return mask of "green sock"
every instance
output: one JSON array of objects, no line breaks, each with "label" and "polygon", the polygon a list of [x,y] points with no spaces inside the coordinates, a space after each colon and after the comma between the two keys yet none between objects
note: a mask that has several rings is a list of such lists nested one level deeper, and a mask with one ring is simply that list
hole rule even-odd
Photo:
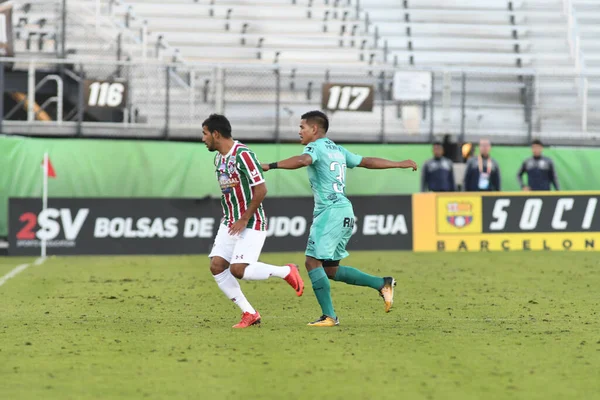
[{"label": "green sock", "polygon": [[344,282],[348,284],[360,286],[365,286],[370,287],[374,289],[379,290],[383,287],[384,283],[384,279],[382,277],[378,277],[371,275],[365,273],[359,270],[352,267],[344,266],[339,266],[334,279],[336,281]]},{"label": "green sock", "polygon": [[311,280],[313,289],[315,293],[317,299],[322,309],[323,314],[331,317],[335,319],[336,315],[333,307],[330,290],[330,283],[328,278],[323,268],[321,267],[309,271],[309,276]]}]

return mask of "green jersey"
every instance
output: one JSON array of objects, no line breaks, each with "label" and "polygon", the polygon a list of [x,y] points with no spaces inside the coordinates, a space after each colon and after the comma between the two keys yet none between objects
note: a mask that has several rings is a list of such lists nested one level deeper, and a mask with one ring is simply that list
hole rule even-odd
[{"label": "green jersey", "polygon": [[346,169],[358,166],[362,160],[362,156],[354,154],[327,138],[321,138],[305,146],[303,153],[311,156],[312,160],[312,164],[308,166],[308,171],[309,179],[315,202],[314,211],[315,216],[319,214],[326,209],[332,207],[341,207],[351,205],[345,193],[346,179]]}]

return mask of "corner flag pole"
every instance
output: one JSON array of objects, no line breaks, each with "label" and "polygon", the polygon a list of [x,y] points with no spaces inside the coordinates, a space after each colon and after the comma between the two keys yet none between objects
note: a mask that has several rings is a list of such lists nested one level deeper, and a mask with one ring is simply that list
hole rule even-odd
[{"label": "corner flag pole", "polygon": [[[43,206],[42,210],[46,210],[47,206],[48,190],[48,160],[49,162],[48,152],[44,152],[43,169],[43,189],[42,198]],[[41,245],[41,256],[42,258],[46,257],[46,240],[42,238]]]}]

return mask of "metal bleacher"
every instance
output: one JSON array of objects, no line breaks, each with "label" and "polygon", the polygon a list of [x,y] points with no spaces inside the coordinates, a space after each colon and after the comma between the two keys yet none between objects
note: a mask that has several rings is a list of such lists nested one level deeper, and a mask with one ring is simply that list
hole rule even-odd
[{"label": "metal bleacher", "polygon": [[362,0],[363,12],[372,23],[370,31],[379,30],[380,44],[387,42],[390,55],[396,62],[409,61],[416,65],[447,65],[505,67],[519,67],[530,66],[538,69],[562,67],[571,68],[573,64],[569,54],[566,31],[566,21],[560,1],[548,0],[526,0],[496,1],[462,0],[455,1],[429,0],[392,1],[388,0]]},{"label": "metal bleacher", "polygon": [[58,49],[59,30],[57,25],[59,20],[60,8],[58,2],[51,0],[37,0],[33,1],[28,1],[16,2],[13,12],[14,49],[16,54],[23,53],[39,56],[54,56]]},{"label": "metal bleacher", "polygon": [[[600,43],[598,39],[600,36],[600,2],[593,0],[572,0],[574,15],[578,25],[578,30],[580,34],[580,44],[586,69],[595,74],[600,74]],[[600,130],[600,75],[586,80],[589,93],[589,104],[588,125],[591,130]]]},{"label": "metal bleacher", "polygon": [[[194,102],[193,110],[189,97],[203,98],[215,96],[215,83],[226,79],[227,88],[222,94],[225,110],[236,125],[249,135],[271,134],[277,123],[288,126],[287,113],[301,114],[306,107],[318,108],[319,104],[316,94],[306,94],[312,90],[316,93],[325,77],[324,65],[342,70],[362,69],[374,61],[372,37],[360,36],[356,19],[356,8],[351,2],[299,0],[294,3],[269,0],[249,1],[238,0],[208,1],[174,0],[166,6],[163,2],[148,0],[126,0],[110,4],[110,15],[117,21],[126,21],[133,32],[145,29],[147,33],[147,56],[167,61],[177,60],[184,64],[178,68],[182,76],[170,86],[172,107],[171,116],[184,135],[190,134],[189,126],[216,109],[209,104]],[[139,70],[131,77],[138,87],[149,88],[155,95],[143,96],[141,113],[150,123],[164,121],[165,113],[160,104],[163,85],[148,75],[147,71]],[[221,77],[209,65],[230,65],[243,64],[248,70]],[[280,100],[281,108],[280,119],[276,116],[274,91],[281,84]],[[93,7],[95,0],[80,0],[77,2]],[[278,75],[262,66],[274,67],[279,66]],[[193,65],[194,73],[186,73],[186,65]]]},{"label": "metal bleacher", "polygon": [[[525,86],[517,69],[533,70],[536,75],[535,88],[535,129],[551,135],[560,136],[568,132],[581,130],[581,88],[575,79],[565,79],[564,74],[574,74],[577,56],[569,44],[569,23],[564,1],[548,0],[520,0],[498,1],[464,0],[451,1],[435,0],[362,0],[364,17],[370,21],[370,30],[378,39],[378,43],[386,49],[387,61],[399,66],[408,64],[417,67],[456,67],[463,68],[482,67],[494,70],[517,70],[515,74],[493,79],[486,75],[472,76],[466,86],[472,106],[466,122],[472,126],[483,120],[497,119],[517,129],[523,115],[513,105],[522,101],[522,94]],[[446,79],[456,88],[461,84],[455,73]],[[444,82],[438,82],[440,92]]]},{"label": "metal bleacher", "polygon": [[[575,139],[593,137],[587,126],[595,127],[599,88],[594,80],[575,76],[597,67],[600,76],[600,46],[596,42],[600,17],[600,3],[594,0],[251,0],[69,0],[68,5],[66,56],[82,64],[90,77],[112,74],[112,68],[93,64],[101,60],[128,60],[139,65],[124,72],[131,86],[132,124],[162,127],[167,116],[174,136],[197,136],[197,125],[209,112],[224,111],[246,137],[268,139],[281,129],[280,139],[296,138],[296,118],[307,109],[320,108],[320,85],[326,82],[367,83],[377,88],[373,113],[332,113],[332,126],[358,140],[427,141],[433,127],[437,134],[492,136],[503,142],[524,141],[524,132],[533,130],[536,136],[558,139],[568,134]],[[391,101],[392,72],[399,70],[429,70],[434,73],[432,105],[413,106],[421,122],[408,130],[404,117],[410,109]],[[56,19],[47,22],[31,11],[43,3],[60,3],[52,0],[37,0],[24,9],[18,0],[18,9],[44,30],[44,48],[57,47]],[[165,79],[157,62],[176,63]],[[171,108],[167,113],[164,108],[166,91]],[[385,120],[385,131],[372,128]]]},{"label": "metal bleacher", "polygon": [[347,38],[345,45],[340,45],[340,33],[345,27],[355,9],[346,3],[333,5],[315,4],[308,8],[300,1],[294,4],[269,0],[249,1],[232,0],[214,1],[197,1],[175,0],[166,5],[162,1],[146,0],[130,0],[114,7],[113,14],[116,18],[123,18],[129,10],[134,10],[140,24],[147,22],[150,46],[164,40],[180,51],[182,57],[189,62],[203,62],[286,63],[290,62],[342,64],[346,66],[363,63],[364,52]]},{"label": "metal bleacher", "polygon": [[600,2],[593,0],[572,0],[575,7],[575,12],[581,34],[581,47],[586,56],[586,63],[589,68],[600,68],[600,43],[597,38],[600,37]]}]

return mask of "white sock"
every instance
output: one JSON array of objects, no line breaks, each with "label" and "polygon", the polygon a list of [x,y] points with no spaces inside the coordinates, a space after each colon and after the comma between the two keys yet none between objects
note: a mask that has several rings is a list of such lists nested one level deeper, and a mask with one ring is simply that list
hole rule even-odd
[{"label": "white sock", "polygon": [[248,280],[265,280],[272,276],[281,278],[285,278],[290,272],[290,266],[276,266],[260,262],[256,262],[250,264],[245,268],[243,278],[241,279]]},{"label": "white sock", "polygon": [[214,275],[214,278],[218,286],[228,298],[234,302],[243,312],[248,312],[252,314],[256,314],[256,311],[251,305],[246,298],[242,291],[238,281],[231,273],[229,269],[228,269],[218,275]]}]

